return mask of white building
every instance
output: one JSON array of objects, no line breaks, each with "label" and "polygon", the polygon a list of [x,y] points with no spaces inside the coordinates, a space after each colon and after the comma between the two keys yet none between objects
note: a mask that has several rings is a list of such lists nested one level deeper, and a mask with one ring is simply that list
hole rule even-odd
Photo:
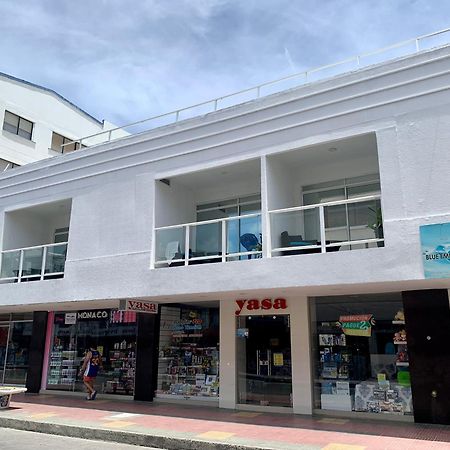
[{"label": "white building", "polygon": [[[448,186],[450,129],[450,46],[443,46],[299,87],[237,106],[20,168],[0,176],[0,218],[2,258],[0,300],[0,375],[5,383],[25,383],[31,391],[82,391],[82,383],[75,378],[89,335],[105,358],[105,370],[96,381],[104,394],[133,395],[136,399],[207,403],[226,408],[280,411],[307,414],[346,414],[372,418],[386,417],[381,411],[406,420],[449,423],[449,300],[449,238],[445,235],[450,218]],[[159,303],[159,315],[122,311],[121,299]],[[430,224],[436,224],[440,234],[430,238]],[[427,263],[441,263],[438,274]],[[134,308],[152,307],[136,303]]]},{"label": "white building", "polygon": [[[112,124],[105,121],[101,122],[52,90],[17,78],[0,72],[0,118],[2,126],[0,137],[0,170],[11,168],[57,155],[70,152],[77,149],[80,145],[72,142],[86,136],[92,135],[115,128]],[[86,139],[85,145],[91,144],[92,140]]]}]

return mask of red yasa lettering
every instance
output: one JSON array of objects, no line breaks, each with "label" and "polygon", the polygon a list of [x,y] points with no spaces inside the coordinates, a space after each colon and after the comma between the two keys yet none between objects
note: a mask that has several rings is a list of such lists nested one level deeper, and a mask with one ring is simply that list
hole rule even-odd
[{"label": "red yasa lettering", "polygon": [[268,310],[272,308],[272,304],[271,299],[267,298],[261,301],[261,309],[266,310]]},{"label": "red yasa lettering", "polygon": [[275,309],[287,309],[287,304],[286,299],[282,298],[278,298],[274,300],[273,307]]},{"label": "red yasa lettering", "polygon": [[241,312],[247,300],[236,300],[236,303],[239,309],[236,312],[235,310],[235,315],[240,315]]}]

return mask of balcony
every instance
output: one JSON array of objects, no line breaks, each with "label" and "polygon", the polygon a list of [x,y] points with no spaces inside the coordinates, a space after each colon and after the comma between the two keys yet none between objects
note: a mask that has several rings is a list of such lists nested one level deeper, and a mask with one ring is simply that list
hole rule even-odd
[{"label": "balcony", "polygon": [[270,256],[279,256],[332,252],[384,246],[381,210],[380,195],[369,195],[345,200],[325,202],[318,204],[274,210],[269,212],[271,231],[271,243]]},{"label": "balcony", "polygon": [[232,261],[236,260],[262,258],[261,225],[261,214],[257,213],[191,223],[155,228],[155,252],[154,267],[168,267]]},{"label": "balcony", "polygon": [[0,283],[16,283],[48,279],[63,278],[67,251],[67,242],[57,243],[3,251],[1,260]]},{"label": "balcony", "polygon": [[54,202],[41,204],[5,212],[3,235],[3,247],[1,253],[0,283],[18,283],[64,277],[64,273],[69,235],[71,208],[71,199],[65,199]]}]

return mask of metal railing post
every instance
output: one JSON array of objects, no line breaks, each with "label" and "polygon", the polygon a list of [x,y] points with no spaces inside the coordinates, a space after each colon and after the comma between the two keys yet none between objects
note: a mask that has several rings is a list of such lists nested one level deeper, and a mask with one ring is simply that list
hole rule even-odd
[{"label": "metal railing post", "polygon": [[223,220],[221,222],[221,227],[222,253],[222,262],[226,262],[227,248],[227,237],[226,222],[227,221]]},{"label": "metal railing post", "polygon": [[21,281],[23,265],[23,258],[24,250],[22,250],[20,251],[19,266],[18,279],[18,283],[22,282]]},{"label": "metal railing post", "polygon": [[416,52],[419,52],[420,50],[419,38],[416,38],[415,40]]},{"label": "metal railing post", "polygon": [[110,142],[111,141],[112,131],[113,130],[109,130],[108,135],[108,142]]},{"label": "metal railing post", "polygon": [[179,120],[179,115],[180,111],[178,109],[176,112],[175,118],[175,122],[178,122]]},{"label": "metal railing post", "polygon": [[43,250],[41,268],[41,274],[40,279],[43,280],[44,278],[46,262],[47,252],[48,247],[44,245]]},{"label": "metal railing post", "polygon": [[319,222],[320,230],[321,248],[321,252],[324,253],[326,252],[326,242],[325,223],[324,206],[319,206]]},{"label": "metal railing post", "polygon": [[188,225],[186,225],[185,238],[185,266],[188,266],[189,260],[189,256],[190,238],[190,226]]},{"label": "metal railing post", "polygon": [[[267,237],[266,235],[264,239],[264,234],[261,236],[263,236],[262,243],[262,253],[263,257],[271,258],[272,256],[272,249],[271,222],[271,214],[267,211],[263,212],[266,216],[266,223]],[[262,216],[261,218],[261,224],[262,222]]]}]

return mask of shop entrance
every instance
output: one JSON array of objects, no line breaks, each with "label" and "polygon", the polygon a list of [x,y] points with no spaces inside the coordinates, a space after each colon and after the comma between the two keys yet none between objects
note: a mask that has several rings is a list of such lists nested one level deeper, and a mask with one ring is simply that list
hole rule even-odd
[{"label": "shop entrance", "polygon": [[28,314],[14,314],[0,315],[0,385],[4,384],[17,385],[24,385],[26,382],[28,366],[28,356],[31,339],[32,329],[32,315]]},{"label": "shop entrance", "polygon": [[292,379],[291,356],[290,323],[288,315],[277,315],[275,316],[242,316],[237,318],[237,365],[238,387],[238,403],[265,406],[273,406],[292,407]]}]

